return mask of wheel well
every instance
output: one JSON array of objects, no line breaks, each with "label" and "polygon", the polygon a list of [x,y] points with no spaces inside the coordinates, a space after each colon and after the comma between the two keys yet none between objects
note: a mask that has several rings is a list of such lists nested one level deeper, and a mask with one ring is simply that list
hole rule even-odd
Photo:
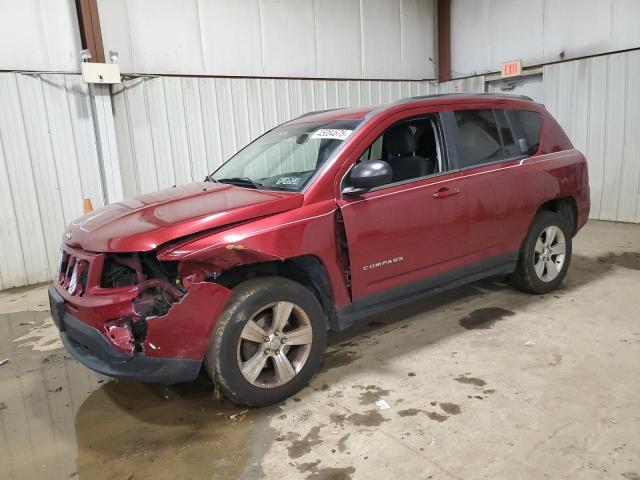
[{"label": "wheel well", "polygon": [[537,210],[536,214],[541,211],[550,211],[558,213],[564,216],[570,223],[572,231],[572,235],[576,235],[577,213],[577,207],[575,199],[572,197],[565,197],[548,201],[542,204]]},{"label": "wheel well", "polygon": [[289,279],[301,284],[310,290],[317,298],[326,315],[328,328],[335,328],[336,316],[332,289],[326,269],[320,260],[315,255],[305,255],[280,261],[263,262],[237,266],[225,271],[215,281],[228,288],[233,288],[244,281],[260,277],[277,276]]}]

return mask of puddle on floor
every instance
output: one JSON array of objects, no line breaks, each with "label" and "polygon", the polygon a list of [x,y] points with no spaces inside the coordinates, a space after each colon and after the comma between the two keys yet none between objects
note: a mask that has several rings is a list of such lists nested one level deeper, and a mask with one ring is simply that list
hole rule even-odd
[{"label": "puddle on floor", "polygon": [[239,478],[261,478],[260,459],[275,436],[268,426],[268,419],[277,409],[255,409],[245,412],[225,401],[221,403],[214,397],[212,384],[203,378],[195,383],[171,387],[153,386],[130,382],[110,382],[88,396],[76,414],[76,436],[78,448],[77,473],[78,478],[99,478],[106,470],[114,478],[126,478],[135,473],[135,479],[190,478],[232,479]]},{"label": "puddle on floor", "polygon": [[616,265],[625,268],[636,270],[640,270],[640,252],[626,252],[618,253],[610,252],[605,256],[598,257],[598,261],[608,264]]},{"label": "puddle on floor", "polygon": [[[58,330],[50,316],[46,317],[43,322],[19,322],[18,326],[30,326],[27,333],[13,340],[15,342],[19,344],[19,347],[27,347],[39,351],[50,351],[62,348],[63,346]],[[41,314],[44,312],[30,312],[33,313]]]},{"label": "puddle on floor", "polygon": [[211,381],[203,374],[196,382],[169,387],[111,380],[87,369],[69,356],[63,348],[59,348],[50,334],[48,323],[50,316],[48,312],[18,312],[0,315],[0,359],[10,359],[0,369],[0,478],[17,479],[46,478],[103,479],[150,479],[205,478],[211,479],[262,478],[261,459],[277,434],[269,426],[271,417],[280,414],[280,407],[253,409],[243,414],[244,409],[216,399]]}]

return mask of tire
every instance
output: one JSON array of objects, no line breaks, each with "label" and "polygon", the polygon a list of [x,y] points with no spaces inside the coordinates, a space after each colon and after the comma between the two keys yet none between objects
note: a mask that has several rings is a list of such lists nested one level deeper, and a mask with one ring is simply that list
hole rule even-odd
[{"label": "tire", "polygon": [[[264,406],[279,402],[293,395],[306,386],[320,363],[325,350],[327,331],[325,315],[316,297],[305,287],[288,279],[276,277],[266,277],[243,282],[234,289],[234,293],[221,316],[212,335],[204,363],[209,375],[224,395],[234,403],[252,407]],[[286,317],[286,324],[278,329],[277,320]]]},{"label": "tire", "polygon": [[[512,277],[512,282],[515,287],[529,293],[542,294],[547,293],[557,288],[564,278],[569,267],[572,253],[572,228],[568,219],[559,213],[548,211],[542,211],[536,215],[521,248],[517,267]],[[556,233],[551,235],[552,239],[550,246],[546,241],[551,231]],[[560,244],[564,242],[564,254],[559,254],[562,250]]]}]

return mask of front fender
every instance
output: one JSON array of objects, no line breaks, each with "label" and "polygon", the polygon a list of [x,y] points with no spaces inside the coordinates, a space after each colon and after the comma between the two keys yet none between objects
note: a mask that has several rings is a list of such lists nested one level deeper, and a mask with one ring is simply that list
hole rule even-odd
[{"label": "front fender", "polygon": [[235,266],[266,262],[281,261],[305,255],[312,255],[318,258],[325,267],[333,290],[333,296],[337,307],[351,302],[341,269],[341,255],[337,248],[336,213],[337,207],[334,200],[316,203],[276,215],[262,218],[207,235],[170,245],[158,251],[157,258],[162,261],[178,261],[184,265],[200,265],[205,272],[219,274]]},{"label": "front fender", "polygon": [[180,302],[174,304],[166,315],[157,317],[147,317],[148,330],[143,343],[145,354],[150,357],[202,360],[208,347],[211,334],[226,304],[233,292],[221,285],[207,282],[193,284],[188,292]]}]

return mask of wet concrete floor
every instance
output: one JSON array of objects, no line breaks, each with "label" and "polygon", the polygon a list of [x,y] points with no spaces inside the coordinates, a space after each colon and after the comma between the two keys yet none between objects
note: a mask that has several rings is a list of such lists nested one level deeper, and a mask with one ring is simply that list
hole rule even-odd
[{"label": "wet concrete floor", "polygon": [[[640,479],[640,269],[640,226],[592,222],[575,240],[573,265],[562,289],[540,297],[527,296],[493,280],[468,286],[367,319],[349,331],[331,335],[324,366],[305,390],[280,405],[246,411],[218,398],[205,375],[193,383],[171,387],[152,386],[111,380],[89,371],[65,354],[48,313],[45,286],[0,292],[0,360],[9,359],[0,368],[0,478],[17,479],[231,479],[276,478],[280,479],[459,478],[604,478]],[[379,408],[383,399],[389,408]]]}]

